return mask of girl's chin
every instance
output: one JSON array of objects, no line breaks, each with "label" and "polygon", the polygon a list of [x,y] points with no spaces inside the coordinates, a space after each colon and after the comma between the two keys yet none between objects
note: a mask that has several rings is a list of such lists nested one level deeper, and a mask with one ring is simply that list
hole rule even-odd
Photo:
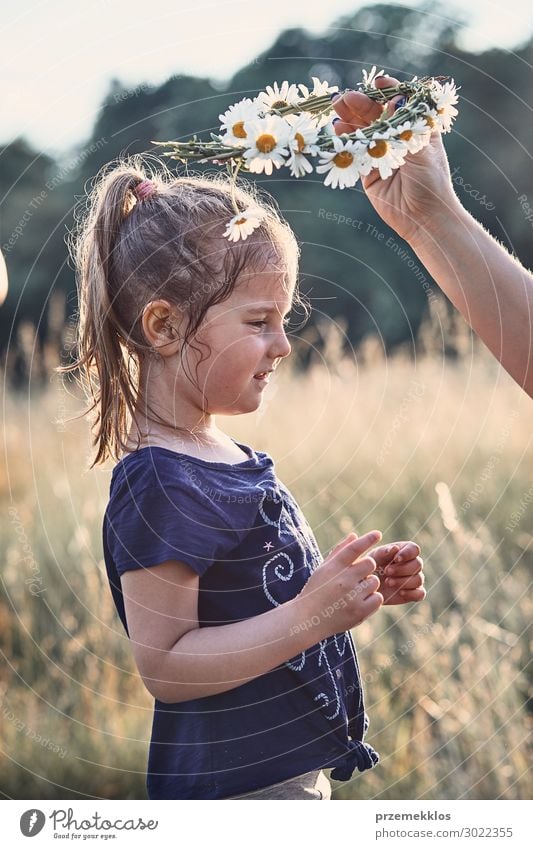
[{"label": "girl's chin", "polygon": [[261,392],[256,392],[255,397],[241,398],[238,402],[230,403],[226,405],[222,404],[215,405],[206,412],[211,415],[218,415],[225,416],[246,414],[256,410],[262,405],[263,396]]}]

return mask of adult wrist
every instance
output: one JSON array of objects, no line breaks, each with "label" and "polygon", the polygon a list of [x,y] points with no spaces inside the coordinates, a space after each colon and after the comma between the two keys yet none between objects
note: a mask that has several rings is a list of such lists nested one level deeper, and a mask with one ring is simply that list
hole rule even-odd
[{"label": "adult wrist", "polygon": [[470,225],[472,218],[470,213],[464,208],[458,198],[454,195],[446,200],[442,200],[440,204],[415,230],[411,238],[407,239],[409,246],[418,254],[426,249],[434,249],[459,230]]}]

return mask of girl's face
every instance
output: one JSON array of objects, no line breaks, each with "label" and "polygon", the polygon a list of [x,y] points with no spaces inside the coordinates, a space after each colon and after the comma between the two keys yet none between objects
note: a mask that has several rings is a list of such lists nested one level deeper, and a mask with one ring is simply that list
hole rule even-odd
[{"label": "girl's face", "polygon": [[[205,398],[205,411],[211,414],[231,415],[254,411],[260,406],[263,392],[268,382],[269,374],[292,350],[285,332],[287,315],[291,308],[294,290],[283,286],[283,275],[274,271],[249,276],[238,285],[227,300],[208,309],[203,323],[192,342],[206,343],[210,350],[209,356],[196,366],[202,356],[206,357],[207,349],[203,349],[201,354],[189,346],[187,352],[188,372],[197,378],[199,386]],[[187,395],[194,390],[191,383],[187,381]]]}]

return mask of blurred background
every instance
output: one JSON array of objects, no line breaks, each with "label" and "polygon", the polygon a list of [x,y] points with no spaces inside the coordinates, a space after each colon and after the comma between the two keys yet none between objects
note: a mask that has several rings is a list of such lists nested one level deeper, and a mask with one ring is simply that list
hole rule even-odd
[{"label": "blurred background", "polygon": [[[183,139],[218,131],[218,115],[242,96],[253,96],[273,80],[310,83],[312,75],[343,88],[355,85],[373,64],[402,79],[429,74],[449,75],[461,86],[459,112],[453,132],[445,137],[455,190],[462,203],[529,268],[533,265],[532,71],[533,23],[527,2],[450,4],[330,2],[322,4],[272,2],[266,7],[243,2],[197,3],[189,10],[161,0],[148,18],[140,2],[97,2],[81,10],[61,0],[3,7],[3,97],[0,160],[0,243],[10,283],[0,314],[0,353],[4,448],[0,465],[2,579],[0,601],[0,722],[2,730],[0,793],[6,798],[145,798],[144,777],[153,703],[140,682],[109,594],[102,556],[101,521],[107,500],[111,465],[89,472],[90,442],[87,422],[64,422],[85,406],[75,380],[59,380],[53,367],[68,362],[75,339],[77,301],[74,274],[66,245],[75,210],[101,166],[120,155],[154,150],[150,140]],[[278,172],[271,177],[249,176],[273,194],[302,246],[301,287],[314,309],[309,321],[290,336],[294,354],[283,365],[257,413],[219,422],[231,435],[273,455],[279,475],[298,499],[325,554],[346,532],[379,527],[387,540],[415,537],[425,549],[428,597],[421,606],[384,610],[355,630],[371,723],[368,739],[383,756],[379,767],[348,783],[334,783],[334,798],[530,798],[527,741],[531,723],[529,626],[533,611],[528,593],[532,556],[531,405],[446,302],[414,254],[377,218],[360,187],[335,193],[313,175],[298,181]]]}]

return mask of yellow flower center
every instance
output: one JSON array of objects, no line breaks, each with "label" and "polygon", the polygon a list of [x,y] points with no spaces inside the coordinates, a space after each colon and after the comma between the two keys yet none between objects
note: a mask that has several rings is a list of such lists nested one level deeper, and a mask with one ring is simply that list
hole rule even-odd
[{"label": "yellow flower center", "polygon": [[276,146],[276,140],[274,136],[270,134],[266,133],[259,136],[256,140],[256,146],[258,150],[262,153],[270,153]]},{"label": "yellow flower center", "polygon": [[437,113],[440,115],[444,114],[445,110],[443,107],[439,109],[437,109]]},{"label": "yellow flower center", "polygon": [[380,158],[386,155],[389,146],[387,141],[383,140],[378,140],[374,143],[373,147],[369,147],[368,150],[369,155],[374,158]]},{"label": "yellow flower center", "polygon": [[289,106],[288,102],[283,100],[278,100],[280,101],[276,101],[271,104],[271,109],[279,109]]},{"label": "yellow flower center", "polygon": [[244,128],[244,121],[239,121],[232,126],[232,132],[235,137],[240,138],[246,138],[247,134]]},{"label": "yellow flower center", "polygon": [[425,115],[424,118],[426,124],[432,129],[435,127],[435,123],[432,117],[428,115]]},{"label": "yellow flower center", "polygon": [[352,163],[354,158],[352,153],[348,151],[344,150],[339,152],[333,157],[333,161],[336,167],[340,168],[344,168],[349,167]]},{"label": "yellow flower center", "polygon": [[237,225],[241,225],[245,223],[246,223],[247,218],[243,217],[234,222],[236,226]]},{"label": "yellow flower center", "polygon": [[400,134],[399,138],[404,141],[408,141],[412,138],[413,134],[413,130],[407,129],[409,130],[405,130]]},{"label": "yellow flower center", "polygon": [[297,132],[295,134],[295,139],[297,143],[298,153],[302,153],[305,147],[305,141],[301,133]]}]

